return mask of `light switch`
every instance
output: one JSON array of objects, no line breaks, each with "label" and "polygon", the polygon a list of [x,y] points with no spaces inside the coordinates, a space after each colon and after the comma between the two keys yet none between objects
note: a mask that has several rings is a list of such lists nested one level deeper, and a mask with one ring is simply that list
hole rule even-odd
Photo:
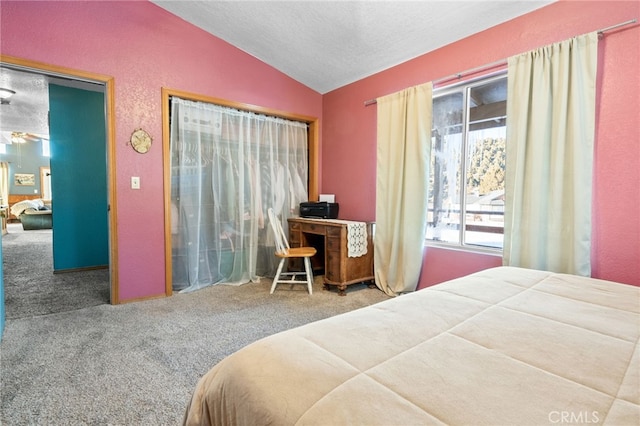
[{"label": "light switch", "polygon": [[131,188],[134,189],[140,189],[140,177],[132,176],[131,179]]}]

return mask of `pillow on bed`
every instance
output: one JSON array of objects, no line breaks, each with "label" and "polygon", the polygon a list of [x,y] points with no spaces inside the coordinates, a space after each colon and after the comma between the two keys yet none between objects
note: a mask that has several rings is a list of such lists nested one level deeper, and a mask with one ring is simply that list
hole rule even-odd
[{"label": "pillow on bed", "polygon": [[31,208],[37,210],[38,210],[39,206],[38,200],[24,200],[14,204],[10,209],[12,215],[19,217],[22,212],[27,209]]}]

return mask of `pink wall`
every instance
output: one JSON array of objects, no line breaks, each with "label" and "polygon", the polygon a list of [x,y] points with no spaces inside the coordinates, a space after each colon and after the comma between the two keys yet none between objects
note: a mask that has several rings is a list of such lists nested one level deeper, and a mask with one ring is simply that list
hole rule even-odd
[{"label": "pink wall", "polygon": [[[259,61],[148,2],[11,2],[2,0],[0,11],[0,45],[2,54],[115,77],[117,198],[120,297],[121,301],[164,294],[163,209],[160,88],[167,87],[295,113],[323,118],[321,153],[321,192],[334,193],[340,203],[341,217],[375,221],[375,106],[363,107],[363,101],[498,60],[536,47],[634,18],[640,14],[638,2],[560,2],[468,38],[371,77],[321,96]],[[600,74],[595,180],[593,276],[640,285],[640,161],[638,120],[639,40],[637,27],[608,34],[603,41]],[[500,264],[499,257],[431,248],[426,251],[420,287]],[[149,153],[141,157],[125,144],[131,131],[142,126],[152,133],[156,143]],[[129,188],[129,176],[141,176],[142,190],[133,191]]]},{"label": "pink wall", "polygon": [[[639,17],[640,5],[637,1],[595,1],[585,2],[561,1],[467,38],[395,67],[326,94],[323,99],[323,168],[322,189],[323,193],[335,193],[340,205],[340,217],[361,220],[375,220],[376,106],[363,107],[364,101],[489,63],[548,44]],[[639,122],[640,74],[638,55],[640,48],[639,27],[607,33],[601,43],[600,80],[598,95],[594,190],[592,272],[595,277],[640,285],[640,147]],[[498,257],[427,247],[424,258],[420,288],[471,272],[500,264],[502,260]]]},{"label": "pink wall", "polygon": [[[0,38],[2,54],[64,67],[115,77],[115,102],[117,195],[119,291],[121,301],[164,294],[164,242],[161,88],[166,87],[309,116],[322,117],[322,96],[252,57],[146,1],[103,2],[97,1],[55,2],[3,1],[0,6]],[[156,142],[148,154],[136,154],[126,143],[132,131],[139,127],[147,128]],[[141,176],[141,190],[130,190],[130,176]]]}]

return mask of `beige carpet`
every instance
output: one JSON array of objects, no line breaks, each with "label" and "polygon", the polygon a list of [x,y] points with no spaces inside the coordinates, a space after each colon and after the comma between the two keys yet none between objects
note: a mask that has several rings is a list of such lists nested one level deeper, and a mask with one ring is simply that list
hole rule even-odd
[{"label": "beige carpet", "polygon": [[349,286],[346,297],[339,297],[336,291],[322,291],[322,277],[317,277],[311,297],[302,286],[289,289],[281,285],[273,295],[269,294],[271,280],[237,286],[215,286],[187,294],[176,294],[172,297],[115,306],[104,304],[55,313],[8,318],[3,339],[0,345],[1,424],[12,425],[179,425],[184,411],[199,378],[223,357],[260,338],[313,321],[332,316],[388,299],[384,292],[363,285]]},{"label": "beige carpet", "polygon": [[109,271],[105,269],[53,274],[52,237],[52,229],[23,231],[21,224],[8,224],[8,233],[2,237],[6,319],[14,319],[63,312],[109,303],[110,292]]}]

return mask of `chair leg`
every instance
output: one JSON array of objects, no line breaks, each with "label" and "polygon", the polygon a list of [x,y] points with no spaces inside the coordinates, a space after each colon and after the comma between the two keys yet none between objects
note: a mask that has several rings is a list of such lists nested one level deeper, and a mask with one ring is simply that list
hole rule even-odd
[{"label": "chair leg", "polygon": [[270,294],[273,294],[279,279],[285,262],[285,258],[282,258],[278,266],[276,274],[274,278],[272,286],[270,290]]},{"label": "chair leg", "polygon": [[312,268],[310,258],[305,256],[304,260],[306,273],[308,289],[310,295],[312,294],[313,276]]}]

